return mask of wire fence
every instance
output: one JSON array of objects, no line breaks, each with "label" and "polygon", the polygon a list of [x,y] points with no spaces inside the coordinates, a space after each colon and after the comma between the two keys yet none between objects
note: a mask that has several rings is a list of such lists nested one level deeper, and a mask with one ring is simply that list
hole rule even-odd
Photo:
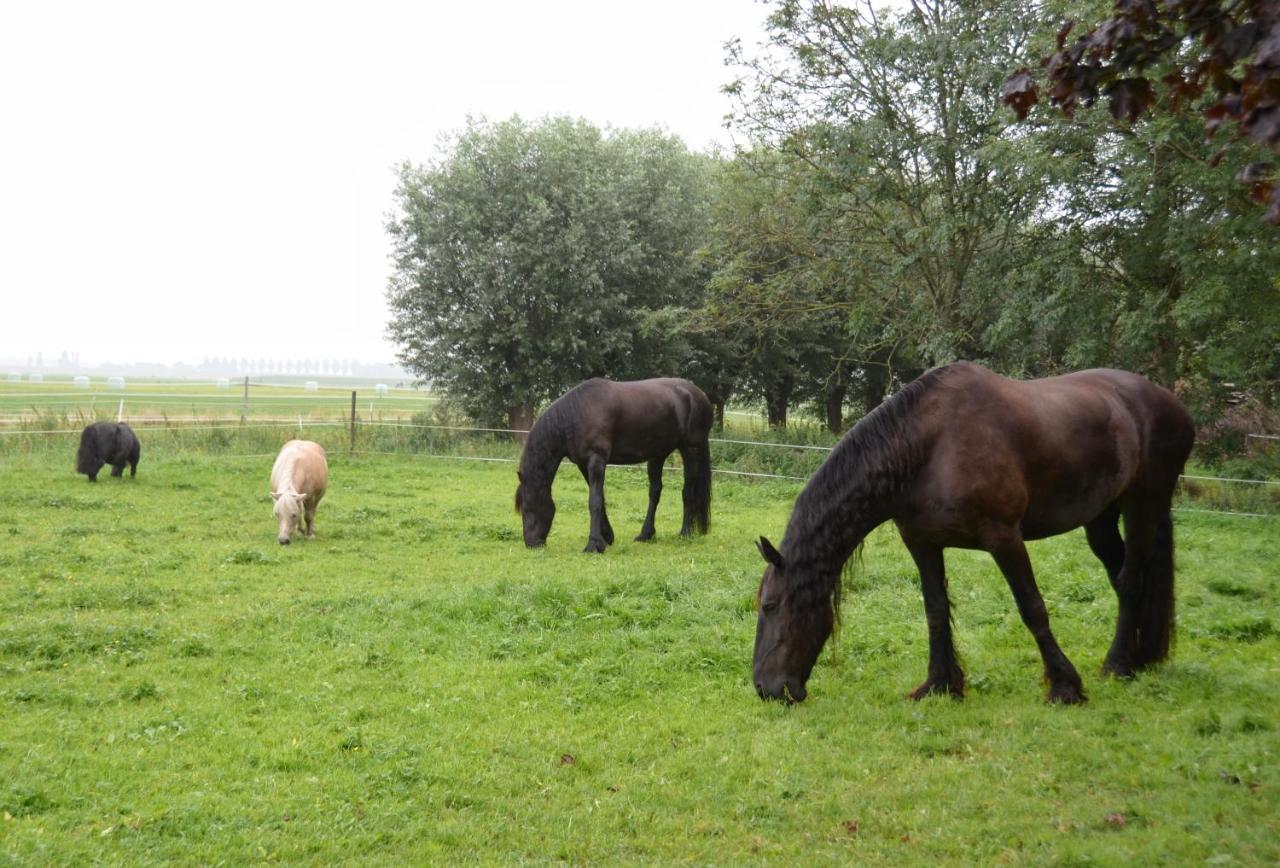
[{"label": "wire fence", "polygon": [[[271,458],[284,439],[304,435],[310,429],[340,432],[326,444],[331,450],[354,455],[411,455],[428,459],[502,463],[517,463],[525,430],[453,424],[435,424],[378,418],[354,412],[358,402],[347,400],[348,419],[269,415],[246,417],[191,417],[179,419],[165,415],[125,415],[123,405],[114,408],[144,439],[144,449],[160,447],[169,458],[203,453],[225,458]],[[804,483],[820,463],[813,458],[833,451],[831,446],[738,438],[712,437],[714,473],[746,480]],[[1280,518],[1280,481],[1186,473],[1182,478],[1177,511],[1254,518]],[[44,417],[15,423],[0,417],[0,453],[51,451],[63,437],[80,433],[79,426],[64,424],[57,427],[26,427]],[[681,472],[676,463],[665,468],[670,472]]]}]

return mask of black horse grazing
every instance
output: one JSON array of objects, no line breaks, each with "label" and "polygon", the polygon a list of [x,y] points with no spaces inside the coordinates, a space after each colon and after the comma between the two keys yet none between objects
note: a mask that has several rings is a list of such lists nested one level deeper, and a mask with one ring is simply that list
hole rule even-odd
[{"label": "black horse grazing", "polygon": [[[956,547],[990,551],[1009,584],[1022,619],[1040,647],[1051,702],[1076,703],[1085,700],[1080,676],[1055,641],[1024,543],[1084,526],[1089,546],[1104,565],[1120,603],[1116,631],[1102,671],[1122,677],[1168,656],[1174,617],[1171,498],[1194,439],[1193,423],[1177,397],[1137,375],[1117,370],[1093,370],[1027,382],[1008,380],[974,364],[960,363],[929,371],[860,421],[837,446],[799,495],[779,551],[762,537],[758,546],[768,565],[761,580],[753,672],[757,692],[764,698],[805,699],[808,677],[838,615],[840,569],[868,533],[882,522],[893,520],[920,573],[929,633],[929,660],[926,680],[909,695],[915,700],[933,693],[962,697],[965,679],[953,647],[943,548]],[[1117,528],[1123,515],[1125,540]]]},{"label": "black horse grazing", "polygon": [[522,455],[515,498],[516,509],[522,514],[524,542],[532,548],[544,544],[556,512],[550,489],[563,457],[568,457],[579,469],[589,485],[590,533],[585,552],[603,552],[615,539],[605,506],[604,479],[606,465],[648,462],[649,490],[648,511],[637,541],[646,541],[654,536],[654,520],[662,488],[663,465],[668,455],[678,449],[684,464],[682,536],[694,529],[706,534],[710,523],[711,469],[708,438],[713,419],[711,405],[702,390],[688,380],[668,378],[619,383],[597,378],[583,382],[560,397],[537,419],[530,431]]},{"label": "black horse grazing", "polygon": [[129,464],[131,477],[135,476],[140,455],[140,443],[130,427],[123,423],[103,422],[92,423],[83,430],[77,456],[77,472],[86,474],[90,482],[95,482],[99,470],[106,464],[112,465],[112,477],[122,477],[125,465]]}]

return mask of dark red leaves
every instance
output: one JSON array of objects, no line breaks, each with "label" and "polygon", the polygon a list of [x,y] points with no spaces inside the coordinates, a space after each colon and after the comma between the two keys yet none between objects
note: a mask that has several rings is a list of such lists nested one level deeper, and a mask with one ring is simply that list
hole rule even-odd
[{"label": "dark red leaves", "polygon": [[[1105,92],[1113,117],[1132,123],[1155,105],[1159,98],[1147,73],[1172,66],[1159,80],[1172,111],[1207,94],[1213,100],[1205,110],[1205,130],[1211,138],[1227,121],[1235,121],[1238,133],[1280,152],[1280,1],[1269,0],[1115,0],[1115,14],[1070,43],[1071,23],[1064,24],[1057,33],[1056,52],[1042,60],[1049,100],[1070,117],[1078,105],[1088,105]],[[1007,78],[1000,97],[1022,120],[1038,100],[1037,83],[1030,69],[1019,69]],[[1280,187],[1260,189],[1255,182],[1252,193],[1271,203],[1268,220],[1280,220]]]},{"label": "dark red leaves", "polygon": [[1137,120],[1155,101],[1155,94],[1149,81],[1142,77],[1119,79],[1106,90],[1110,100],[1110,108],[1112,116],[1119,120],[1123,119],[1131,123]]},{"label": "dark red leaves", "polygon": [[1011,75],[1002,86],[1001,97],[1002,101],[1013,109],[1020,120],[1026,117],[1030,109],[1038,100],[1038,92],[1032,72],[1028,69],[1024,68]]}]

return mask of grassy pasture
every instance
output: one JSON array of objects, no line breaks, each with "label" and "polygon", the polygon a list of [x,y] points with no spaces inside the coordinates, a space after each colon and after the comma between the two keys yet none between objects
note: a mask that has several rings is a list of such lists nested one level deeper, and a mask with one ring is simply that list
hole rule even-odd
[{"label": "grassy pasture", "polygon": [[678,539],[678,478],[670,479],[653,544],[630,542],[644,515],[644,473],[611,469],[608,494],[619,543],[603,556],[585,556],[586,488],[571,467],[557,481],[558,517],[546,550],[525,551],[512,507],[512,466],[437,460],[413,454],[348,456],[334,439],[331,489],[317,516],[318,538],[279,548],[266,491],[270,459],[147,443],[137,480],[88,482],[71,471],[72,446],[0,452],[0,855],[28,864],[520,862],[1079,863],[1268,864],[1280,860],[1280,600],[1277,521],[1178,513],[1180,635],[1174,662],[1126,684],[1096,676],[1114,621],[1114,598],[1080,533],[1030,545],[1060,642],[1084,675],[1091,702],[1076,709],[1043,704],[1037,653],[987,555],[948,553],[958,641],[971,683],[966,702],[902,698],[924,675],[927,636],[913,566],[889,528],[877,530],[848,582],[841,639],[820,661],[805,705],[761,704],[748,685],[760,532],[779,538],[798,484],[717,478],[710,537]]}]

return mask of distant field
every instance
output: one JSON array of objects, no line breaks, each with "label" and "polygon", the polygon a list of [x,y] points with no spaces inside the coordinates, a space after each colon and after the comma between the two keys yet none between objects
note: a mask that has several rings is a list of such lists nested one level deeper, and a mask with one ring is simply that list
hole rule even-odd
[{"label": "distant field", "polygon": [[914,568],[889,528],[878,530],[850,578],[837,648],[822,655],[805,705],[761,704],[748,684],[761,532],[779,538],[799,483],[716,478],[711,536],[679,540],[677,477],[666,491],[654,543],[630,542],[644,515],[645,474],[621,469],[609,471],[610,510],[620,542],[603,556],[585,556],[586,490],[576,472],[557,479],[558,516],[546,550],[526,551],[512,507],[513,467],[408,454],[347,456],[337,432],[320,433],[331,450],[332,487],[317,516],[318,537],[278,547],[266,487],[271,454],[217,453],[180,444],[154,443],[134,480],[84,481],[59,449],[0,454],[0,855],[17,864],[573,862],[848,864],[1275,864],[1280,858],[1280,591],[1276,578],[1278,526],[1265,520],[1178,513],[1179,637],[1174,662],[1126,684],[1097,676],[1114,624],[1115,600],[1080,532],[1029,546],[1060,642],[1082,672],[1091,702],[1073,709],[1045,705],[1036,651],[990,558],[977,553],[948,553],[958,641],[972,686],[966,702],[903,699],[925,674],[927,637]]},{"label": "distant field", "polygon": [[389,389],[385,395],[378,394],[372,381],[354,380],[341,384],[317,378],[317,389],[309,390],[302,379],[291,383],[272,378],[273,385],[250,384],[247,405],[242,380],[221,388],[213,381],[154,381],[128,379],[123,389],[109,388],[106,377],[94,376],[87,388],[75,386],[70,377],[46,378],[43,383],[0,382],[0,427],[39,419],[77,421],[104,418],[115,419],[122,407],[126,420],[148,422],[218,418],[260,420],[302,418],[304,422],[349,419],[351,412],[351,392],[357,392],[357,415],[362,419],[402,419],[429,409],[437,402],[430,393],[409,388]]}]

